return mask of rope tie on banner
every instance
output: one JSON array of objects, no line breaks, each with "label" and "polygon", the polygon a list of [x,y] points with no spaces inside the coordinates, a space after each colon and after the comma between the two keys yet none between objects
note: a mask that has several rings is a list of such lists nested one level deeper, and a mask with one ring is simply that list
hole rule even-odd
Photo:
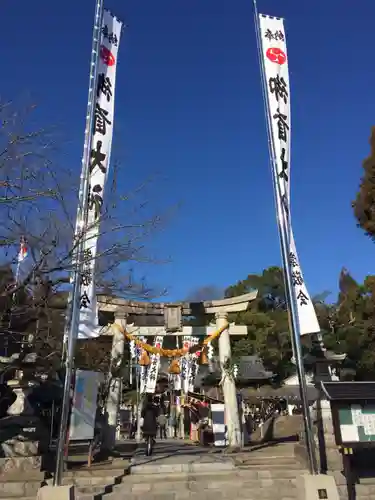
[{"label": "rope tie on banner", "polygon": [[114,323],[110,325],[116,328],[119,332],[123,334],[125,338],[128,342],[134,341],[137,346],[151,354],[158,354],[158,355],[170,358],[182,357],[188,354],[192,354],[206,348],[208,344],[220,336],[222,332],[226,330],[229,326],[229,323],[227,323],[221,327],[212,334],[196,345],[192,346],[187,349],[184,348],[171,350],[153,346],[147,343],[141,341],[135,336],[128,333],[121,325]]}]

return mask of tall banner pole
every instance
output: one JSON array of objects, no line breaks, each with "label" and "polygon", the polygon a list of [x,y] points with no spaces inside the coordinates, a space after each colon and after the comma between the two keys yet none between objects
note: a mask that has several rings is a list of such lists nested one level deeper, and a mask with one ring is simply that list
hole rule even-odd
[{"label": "tall banner pole", "polygon": [[71,281],[73,288],[69,296],[63,346],[63,355],[67,356],[69,337],[69,331],[71,327],[74,306],[79,290],[73,285],[80,282],[80,277],[78,274],[83,255],[84,235],[86,228],[86,223],[89,191],[90,187],[89,179],[90,161],[90,154],[92,139],[92,131],[96,98],[97,73],[100,45],[100,32],[102,21],[104,0],[96,0],[91,54],[89,82],[88,99],[84,137],[84,143],[78,200],[76,223],[73,247],[73,252],[72,261],[73,265]]},{"label": "tall banner pole", "polygon": [[54,486],[60,486],[62,480],[65,450],[68,441],[67,434],[70,409],[74,353],[80,310],[80,294],[83,256],[84,248],[85,216],[87,212],[88,200],[90,185],[89,173],[90,169],[90,159],[91,139],[94,116],[95,95],[97,82],[97,70],[100,46],[101,31],[103,12],[103,0],[96,0],[90,67],[90,74],[84,145],[81,179],[79,193],[79,199],[73,255],[73,289],[70,296],[70,302],[67,313],[67,320],[64,338],[64,354],[65,375],[59,432],[56,454],[56,462],[54,480]]},{"label": "tall banner pole", "polygon": [[256,1],[254,0],[255,14],[255,24],[260,63],[271,164],[272,176],[282,259],[284,274],[292,344],[296,365],[303,413],[306,442],[310,473],[314,475],[318,473],[313,430],[308,401],[306,380],[300,339],[301,335],[316,333],[320,330],[314,307],[305,284],[298,258],[291,225],[290,204],[290,137],[291,133],[290,106],[290,91],[286,39],[283,19],[258,14]]}]

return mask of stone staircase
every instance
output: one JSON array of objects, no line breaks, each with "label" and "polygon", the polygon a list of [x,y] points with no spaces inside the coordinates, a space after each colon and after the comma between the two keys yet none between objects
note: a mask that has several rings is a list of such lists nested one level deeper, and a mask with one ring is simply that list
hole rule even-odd
[{"label": "stone staircase", "polygon": [[[288,500],[297,499],[296,478],[307,471],[295,456],[293,443],[285,443],[280,445],[258,445],[250,451],[231,454],[221,453],[192,454],[185,459],[179,455],[157,456],[151,460],[145,458],[142,453],[130,464],[127,460],[115,459],[111,464],[97,465],[65,473],[63,484],[74,484],[76,488],[76,500],[241,500]],[[31,475],[8,479],[0,478],[0,500],[35,500],[38,489],[43,482],[43,474],[35,472]],[[375,500],[375,479],[365,477],[356,486],[356,500]],[[344,476],[338,472],[333,474],[338,485],[341,500],[348,500],[346,481]]]},{"label": "stone staircase", "polygon": [[295,486],[295,479],[299,471],[283,469],[283,470],[237,469],[239,470],[224,470],[218,471],[210,470],[192,471],[188,473],[159,474],[155,473],[132,475],[120,486],[115,488],[113,492],[105,497],[109,500],[119,500],[125,498],[132,500],[148,499],[153,500],[175,500],[179,499],[212,500],[252,499],[256,500],[267,499],[288,500],[297,499],[297,492]]},{"label": "stone staircase", "polygon": [[252,452],[240,453],[230,455],[214,453],[203,456],[190,457],[188,462],[179,460],[179,456],[173,456],[151,461],[143,458],[137,461],[127,470],[118,470],[114,476],[111,471],[111,476],[97,471],[85,474],[76,472],[73,476],[65,478],[64,482],[68,484],[74,482],[78,500],[124,500],[175,500],[179,499],[204,500],[233,500],[237,499],[260,500],[291,500],[297,498],[296,477],[306,471],[296,460],[291,446],[256,447]]}]

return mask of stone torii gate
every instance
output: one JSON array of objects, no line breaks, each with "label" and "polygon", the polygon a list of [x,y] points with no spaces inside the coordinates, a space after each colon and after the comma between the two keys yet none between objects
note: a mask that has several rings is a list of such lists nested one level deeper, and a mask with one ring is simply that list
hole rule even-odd
[{"label": "stone torii gate", "polygon": [[[126,329],[128,333],[138,336],[170,335],[177,336],[202,336],[211,334],[228,323],[228,314],[247,310],[249,303],[257,298],[257,290],[246,294],[232,298],[194,303],[154,303],[138,302],[107,296],[98,296],[98,306],[100,311],[114,313],[115,323]],[[237,447],[241,445],[241,428],[239,417],[235,383],[232,377],[227,374],[224,369],[231,357],[230,336],[237,335],[247,336],[247,326],[231,324],[221,334],[218,341],[219,349],[219,358],[222,369],[222,385],[224,397],[226,422],[228,433],[228,444],[232,447]],[[107,405],[108,419],[110,430],[106,446],[111,449],[114,445],[121,390],[121,380],[114,380],[111,386]],[[124,336],[115,328],[108,328],[102,334],[113,335],[112,350],[112,359],[121,359],[124,351]],[[215,325],[205,326],[182,326],[182,316],[189,316],[202,317],[202,324],[204,316],[215,314]],[[141,324],[140,317],[149,318],[145,323],[153,323],[146,326]]]}]

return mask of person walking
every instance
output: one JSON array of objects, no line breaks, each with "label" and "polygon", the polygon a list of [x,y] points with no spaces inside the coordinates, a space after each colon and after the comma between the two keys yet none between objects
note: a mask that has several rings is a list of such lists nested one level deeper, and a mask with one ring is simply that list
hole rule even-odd
[{"label": "person walking", "polygon": [[154,404],[151,396],[149,396],[146,401],[145,407],[143,408],[141,416],[142,416],[143,420],[142,432],[147,444],[146,449],[146,455],[152,455],[153,447],[155,440],[157,432],[157,420],[158,410],[155,404]]},{"label": "person walking", "polygon": [[163,412],[159,414],[158,418],[158,422],[160,434],[160,439],[167,439],[167,435],[166,430],[167,418],[166,416]]}]

